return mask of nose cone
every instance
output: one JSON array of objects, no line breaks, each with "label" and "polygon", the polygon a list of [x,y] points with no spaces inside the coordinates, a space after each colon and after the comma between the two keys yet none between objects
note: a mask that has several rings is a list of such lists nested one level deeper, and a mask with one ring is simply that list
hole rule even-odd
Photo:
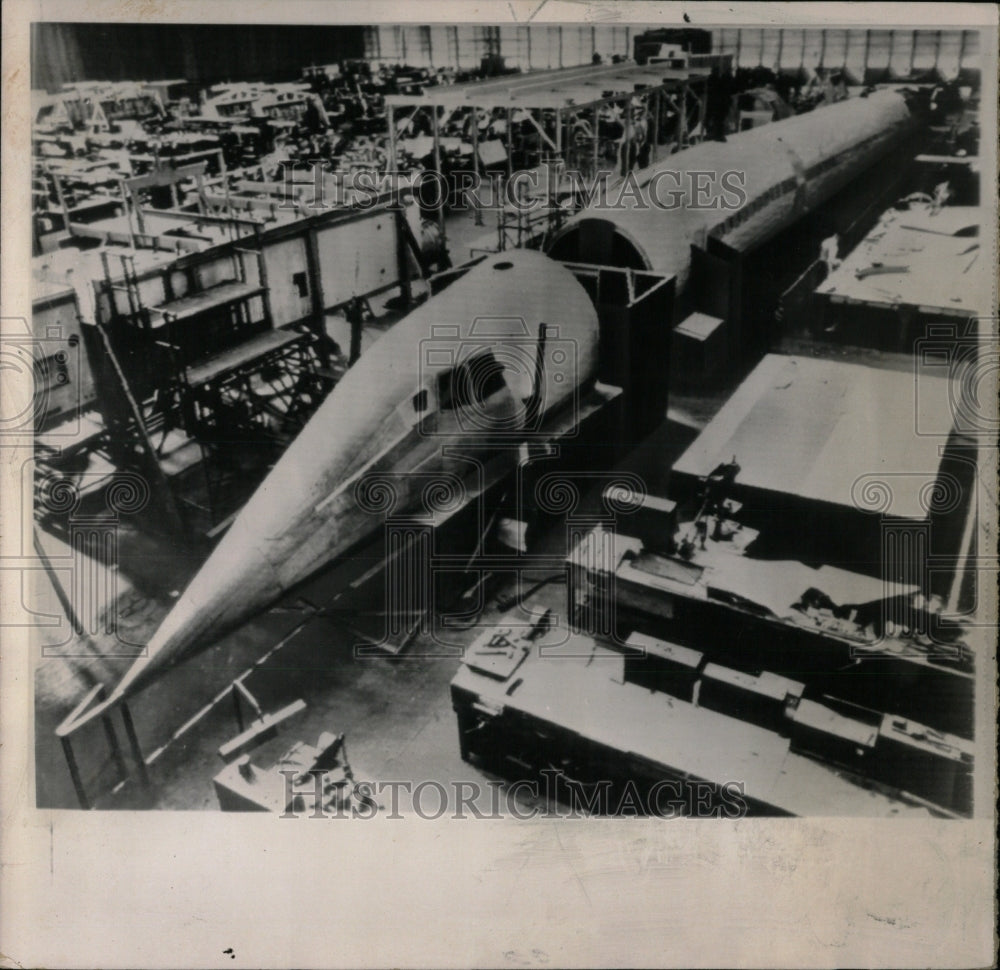
[{"label": "nose cone", "polygon": [[559,340],[551,340],[550,354],[560,353],[574,364],[557,393],[565,397],[594,371],[598,329],[597,317],[586,292],[569,271],[537,253],[518,251],[501,255],[477,267],[394,326],[343,377],[233,522],[232,526],[152,638],[145,656],[139,658],[114,691],[119,698],[147,683],[158,672],[190,651],[208,646],[278,600],[288,590],[346,552],[384,521],[384,512],[364,507],[356,498],[356,484],[367,471],[405,475],[442,457],[440,441],[420,434],[411,400],[416,392],[436,387],[438,374],[454,364],[431,364],[424,358],[428,344],[438,347],[437,326],[445,324],[453,331],[451,351],[472,340],[476,348],[484,344],[475,327],[479,321],[520,319],[528,307],[532,318],[524,321],[528,334],[537,334],[539,321],[556,326]]},{"label": "nose cone", "polygon": [[343,422],[341,399],[335,392],[323,405],[237,517],[148,644],[146,654],[135,662],[114,692],[120,696],[138,690],[157,673],[189,652],[208,646],[278,600],[290,588],[335,556],[344,544],[356,539],[356,530],[372,522],[361,522],[348,496],[343,502],[316,506],[336,488],[360,450],[358,439],[378,423],[378,408],[363,421]]},{"label": "nose cone", "polygon": [[349,408],[344,399],[366,402],[364,374],[355,367],[329,396],[244,507],[147,646],[146,655],[138,659],[115,690],[119,696],[136,691],[163,669],[189,652],[208,646],[278,600],[285,591],[324,564],[354,535],[355,520],[349,503],[319,505],[347,476],[349,467],[379,426],[388,407]]},{"label": "nose cone", "polygon": [[249,617],[263,610],[282,594],[282,589],[268,559],[256,538],[236,523],[201,569],[167,616],[149,643],[144,656],[138,658],[115,689],[115,693],[121,696],[132,693],[143,686],[157,673],[191,651],[210,646]]}]

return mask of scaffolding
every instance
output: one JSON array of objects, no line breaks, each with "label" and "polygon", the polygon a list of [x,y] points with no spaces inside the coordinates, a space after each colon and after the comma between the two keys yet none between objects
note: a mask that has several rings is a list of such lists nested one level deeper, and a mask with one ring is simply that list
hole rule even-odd
[{"label": "scaffolding", "polygon": [[169,271],[157,271],[166,299],[152,304],[143,298],[143,282],[136,272],[134,253],[102,251],[104,277],[99,287],[105,312],[84,332],[103,387],[100,402],[109,453],[117,467],[137,467],[153,484],[162,509],[169,510],[171,524],[181,528],[194,520],[211,535],[246,496],[246,482],[253,480],[252,470],[244,467],[246,455],[269,462],[277,458],[326,395],[337,376],[329,367],[329,351],[311,327],[274,328],[258,226],[254,233],[227,247],[232,266],[228,278],[199,287],[199,258],[192,257],[169,264]]},{"label": "scaffolding", "polygon": [[[94,419],[73,447],[73,469],[99,465],[106,480],[112,469],[135,470],[151,487],[153,510],[143,524],[186,535],[218,536],[361,351],[361,332],[369,297],[399,287],[398,307],[411,305],[415,276],[426,277],[444,259],[409,221],[414,212],[393,205],[394,196],[383,194],[366,207],[282,207],[280,198],[238,199],[228,189],[214,192],[201,163],[119,181],[121,215],[89,225],[70,221],[67,227],[86,257],[78,288],[77,317],[95,387]],[[184,208],[144,208],[142,193],[155,188],[181,202],[179,190],[191,183],[195,199],[183,199]],[[327,331],[328,313],[341,310],[350,326],[350,348],[341,349]],[[66,447],[43,452],[45,469],[57,475],[70,464]],[[341,258],[347,245],[354,247],[354,260]]]},{"label": "scaffolding", "polygon": [[[463,84],[427,87],[421,95],[391,95],[386,97],[390,168],[398,172],[405,144],[400,137],[400,128],[430,127],[434,171],[443,172],[445,135],[450,131],[463,132],[462,147],[467,148],[476,185],[488,169],[509,182],[517,172],[545,170],[544,177],[535,181],[547,192],[544,226],[536,219],[523,219],[520,211],[505,214],[497,231],[501,249],[517,240],[534,239],[557,228],[556,223],[572,213],[572,200],[559,199],[565,173],[575,173],[580,195],[599,178],[621,179],[634,170],[655,163],[662,155],[678,151],[700,140],[704,132],[708,80],[717,58],[702,62],[693,56],[687,67],[677,68],[662,64],[596,65],[505,76]],[[445,237],[444,207],[438,207],[439,230]],[[479,217],[480,194],[473,192],[470,197]]]}]

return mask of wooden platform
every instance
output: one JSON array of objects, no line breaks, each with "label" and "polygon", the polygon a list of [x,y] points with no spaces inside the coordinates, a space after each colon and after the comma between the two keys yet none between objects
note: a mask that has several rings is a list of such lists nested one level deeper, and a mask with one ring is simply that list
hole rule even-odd
[{"label": "wooden platform", "polygon": [[982,281],[990,279],[990,252],[981,250],[988,238],[980,239],[979,232],[984,220],[982,210],[972,207],[945,207],[934,213],[929,208],[889,212],[816,290],[817,294],[835,303],[859,304],[882,309],[911,309],[915,312],[964,318],[987,311],[989,293],[983,292]]},{"label": "wooden platform", "polygon": [[747,800],[765,813],[804,815],[904,816],[927,817],[929,811],[863,785],[792,750],[790,740],[773,731],[682,701],[678,698],[615,679],[617,657],[592,655],[597,647],[590,639],[572,635],[572,649],[556,645],[547,657],[541,648],[565,639],[565,632],[557,629],[540,640],[508,680],[499,680],[463,664],[452,682],[453,701],[460,712],[471,699],[476,711],[494,711],[502,724],[527,733],[537,730],[546,740],[566,741],[572,751],[616,752],[617,769],[627,774],[632,770],[722,785],[728,782],[740,784]]},{"label": "wooden platform", "polygon": [[215,355],[188,369],[187,374],[188,382],[193,385],[204,384],[237,370],[262,357],[289,346],[303,339],[304,335],[296,331],[278,330],[269,330],[254,337],[237,346]]},{"label": "wooden platform", "polygon": [[262,293],[264,288],[234,280],[219,284],[152,308],[164,322],[169,318],[175,320],[183,320],[200,314],[215,308],[249,299]]},{"label": "wooden platform", "polygon": [[[858,501],[858,482],[866,477],[891,479],[891,515],[923,522],[928,514],[920,495],[941,465],[940,448],[950,429],[952,410],[947,379],[921,376],[918,395],[914,374],[894,372],[854,364],[768,354],[674,466],[673,475],[701,479],[735,456],[740,468],[735,490],[754,489],[865,513]],[[918,433],[917,429],[938,429],[939,434]]]}]

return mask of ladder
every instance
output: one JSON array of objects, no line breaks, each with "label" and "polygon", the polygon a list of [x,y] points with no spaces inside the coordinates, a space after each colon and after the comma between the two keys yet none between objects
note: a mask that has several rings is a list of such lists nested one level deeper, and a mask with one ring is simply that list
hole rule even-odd
[{"label": "ladder", "polygon": [[113,344],[103,324],[95,322],[94,326],[100,347],[101,363],[98,368],[103,387],[101,408],[109,438],[109,445],[117,463],[134,465],[146,477],[169,531],[184,532],[184,525],[169,482],[160,464],[141,405],[133,395],[127,378],[115,353]]},{"label": "ladder", "polygon": [[[122,282],[116,282],[111,272],[107,251],[102,249],[101,256],[112,317],[117,323],[126,315],[130,322],[139,323],[147,330],[150,326],[149,310],[142,303],[135,265],[135,255],[131,253],[123,253],[117,254],[120,261]],[[121,312],[115,295],[116,291],[126,293],[128,314]]]},{"label": "ladder", "polygon": [[[134,394],[129,380],[119,361],[112,338],[104,324],[95,321],[94,327],[99,364],[97,368],[102,386],[101,410],[116,462],[136,465],[152,486],[168,526],[175,531],[183,531],[183,524],[169,483],[159,461],[158,450],[150,437],[163,426],[150,427],[150,417]],[[111,319],[116,326],[138,323],[144,330],[151,330],[150,311],[142,303],[133,254],[118,254],[121,265],[121,283],[113,278],[107,251],[101,252]],[[126,294],[127,312],[122,309],[117,296],[120,292]]]}]

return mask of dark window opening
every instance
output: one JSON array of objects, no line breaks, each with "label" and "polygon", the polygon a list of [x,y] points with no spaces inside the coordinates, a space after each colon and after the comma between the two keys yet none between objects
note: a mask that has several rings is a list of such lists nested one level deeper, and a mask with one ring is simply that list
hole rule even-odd
[{"label": "dark window opening", "polygon": [[443,373],[438,378],[438,385],[440,406],[444,410],[469,407],[483,404],[489,397],[506,387],[503,368],[487,350],[467,360],[451,370]]},{"label": "dark window opening", "polygon": [[304,271],[293,273],[292,280],[298,291],[298,296],[303,298],[309,296],[309,291],[307,277],[307,273]]},{"label": "dark window opening", "polygon": [[422,389],[413,396],[412,401],[413,408],[415,412],[420,413],[427,410],[428,402],[428,394],[426,389]]}]

